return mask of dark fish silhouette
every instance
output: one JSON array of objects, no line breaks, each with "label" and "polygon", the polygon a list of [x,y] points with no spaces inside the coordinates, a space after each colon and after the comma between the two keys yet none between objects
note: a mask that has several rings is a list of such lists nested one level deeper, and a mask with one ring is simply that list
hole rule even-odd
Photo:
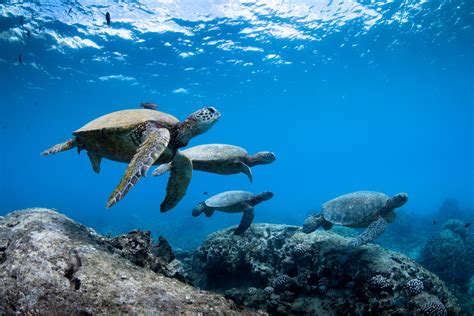
[{"label": "dark fish silhouette", "polygon": [[467,228],[471,225],[470,221],[469,223],[465,224],[465,228]]},{"label": "dark fish silhouette", "polygon": [[27,38],[30,39],[30,35],[31,35],[29,30],[27,30]]},{"label": "dark fish silhouette", "polygon": [[202,193],[205,195],[208,195],[208,192],[206,191]]},{"label": "dark fish silhouette", "polygon": [[21,15],[19,23],[22,24],[24,20],[24,17],[22,16]]},{"label": "dark fish silhouette", "polygon": [[111,21],[111,17],[109,12],[106,12],[106,21],[108,26],[110,26]]},{"label": "dark fish silhouette", "polygon": [[436,221],[434,219],[433,221],[433,225],[436,225]]},{"label": "dark fish silhouette", "polygon": [[139,105],[142,107],[146,109],[154,110],[158,110],[158,106],[154,103],[150,102],[143,102]]},{"label": "dark fish silhouette", "polygon": [[68,12],[69,16],[72,10],[72,8],[70,8]]},{"label": "dark fish silhouette", "polygon": [[19,54],[18,60],[20,64],[23,64],[22,57],[22,56],[23,55]]}]

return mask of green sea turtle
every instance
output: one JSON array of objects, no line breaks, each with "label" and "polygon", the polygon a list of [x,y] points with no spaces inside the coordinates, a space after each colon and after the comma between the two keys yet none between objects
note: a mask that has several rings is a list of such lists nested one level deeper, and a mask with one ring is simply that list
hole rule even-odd
[{"label": "green sea turtle", "polygon": [[[194,170],[204,171],[219,174],[229,175],[230,174],[236,174],[241,172],[247,175],[250,181],[252,181],[252,172],[250,168],[251,167],[262,164],[268,164],[276,160],[276,158],[273,152],[259,152],[253,155],[249,155],[245,149],[237,146],[222,144],[209,144],[192,147],[180,152],[192,160]],[[160,166],[153,171],[153,176],[158,176],[163,174],[170,170],[172,163],[168,163]]]},{"label": "green sea turtle", "polygon": [[104,115],[88,123],[73,133],[74,138],[45,150],[42,155],[46,156],[77,147],[79,152],[86,149],[95,173],[100,173],[100,163],[102,158],[129,163],[128,167],[121,181],[111,195],[107,203],[107,209],[121,200],[140,178],[145,176],[151,165],[173,161],[173,165],[166,190],[166,196],[160,207],[161,212],[169,211],[178,203],[185,193],[192,175],[192,162],[176,149],[186,146],[192,138],[209,130],[220,117],[219,111],[212,107],[207,107],[193,113],[182,122],[169,114],[154,110],[144,109],[123,110]]},{"label": "green sea turtle", "polygon": [[393,209],[400,207],[406,203],[409,196],[405,193],[399,193],[391,198],[381,192],[361,191],[344,195],[331,200],[323,204],[319,214],[311,214],[305,221],[303,227],[303,232],[310,233],[314,231],[321,226],[326,230],[330,229],[334,225],[341,225],[356,228],[365,228],[367,229],[351,242],[351,245],[356,246],[365,244],[374,240],[383,233],[387,224],[393,222],[397,216]]},{"label": "green sea turtle", "polygon": [[197,216],[204,212],[207,217],[212,216],[215,210],[217,210],[228,213],[236,213],[243,212],[243,215],[240,224],[234,232],[235,235],[240,235],[246,231],[250,226],[254,218],[254,206],[273,197],[273,192],[263,192],[258,194],[254,194],[250,192],[242,191],[228,191],[213,196],[197,205],[192,211],[192,215],[196,217]]}]

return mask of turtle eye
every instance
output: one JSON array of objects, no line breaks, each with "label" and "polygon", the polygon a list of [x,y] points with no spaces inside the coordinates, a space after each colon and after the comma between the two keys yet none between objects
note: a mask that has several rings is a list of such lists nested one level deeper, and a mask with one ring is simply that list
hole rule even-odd
[{"label": "turtle eye", "polygon": [[209,110],[208,111],[212,114],[213,114],[217,111],[213,108],[211,107],[207,109]]}]

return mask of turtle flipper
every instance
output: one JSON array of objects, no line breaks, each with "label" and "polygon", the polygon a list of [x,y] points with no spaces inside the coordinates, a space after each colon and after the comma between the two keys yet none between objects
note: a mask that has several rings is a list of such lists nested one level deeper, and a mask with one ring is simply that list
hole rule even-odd
[{"label": "turtle flipper", "polygon": [[145,176],[147,171],[166,149],[170,139],[170,134],[169,130],[165,128],[149,127],[144,133],[145,138],[141,145],[139,146],[118,186],[116,188],[112,193],[107,203],[107,208],[109,208],[122,199],[141,177]]},{"label": "turtle flipper", "polygon": [[77,147],[77,143],[75,139],[70,139],[65,142],[58,144],[57,144],[46,150],[41,153],[42,156],[47,156],[55,154],[59,152],[66,151],[71,149],[75,147]]},{"label": "turtle flipper", "polygon": [[384,231],[387,225],[387,221],[384,218],[380,217],[373,222],[357,237],[350,242],[350,246],[358,246],[366,244],[374,240],[381,235]]},{"label": "turtle flipper", "polygon": [[154,170],[152,174],[154,176],[160,176],[164,174],[169,171],[170,171],[171,167],[171,163],[166,163],[161,165]]},{"label": "turtle flipper", "polygon": [[253,180],[252,172],[249,166],[244,163],[239,161],[238,163],[237,161],[237,167],[239,171],[247,175],[247,176],[249,179],[251,183]]},{"label": "turtle flipper", "polygon": [[250,226],[253,221],[254,217],[254,209],[251,205],[247,205],[244,209],[242,218],[240,223],[236,230],[234,231],[234,235],[240,235],[244,233]]},{"label": "turtle flipper", "polygon": [[171,164],[170,177],[167,186],[166,191],[167,193],[165,198],[161,204],[160,209],[161,212],[165,212],[175,207],[185,194],[188,186],[190,182],[192,175],[192,161],[187,157],[178,151],[177,151],[175,156]]},{"label": "turtle flipper", "polygon": [[89,151],[87,151],[88,156],[92,165],[93,170],[98,174],[100,173],[100,165],[102,157],[101,157],[94,153]]}]

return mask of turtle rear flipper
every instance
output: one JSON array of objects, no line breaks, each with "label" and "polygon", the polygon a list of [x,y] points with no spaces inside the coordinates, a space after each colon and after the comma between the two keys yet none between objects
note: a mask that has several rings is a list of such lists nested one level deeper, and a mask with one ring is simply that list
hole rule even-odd
[{"label": "turtle rear flipper", "polygon": [[254,208],[250,205],[246,205],[245,209],[244,209],[242,218],[240,223],[236,230],[234,231],[234,235],[240,235],[244,233],[250,226],[253,221],[254,217]]},{"label": "turtle rear flipper", "polygon": [[160,176],[164,174],[169,171],[170,171],[171,167],[171,163],[166,163],[161,165],[154,170],[152,174],[154,176]]},{"label": "turtle rear flipper", "polygon": [[350,242],[350,246],[360,246],[368,243],[371,242],[380,236],[384,231],[387,225],[387,221],[384,218],[380,217],[373,222],[357,237]]},{"label": "turtle rear flipper", "polygon": [[136,153],[133,157],[126,171],[119,184],[112,193],[107,203],[107,208],[109,208],[122,199],[141,177],[145,176],[147,171],[166,149],[170,139],[170,133],[168,129],[164,128],[158,128],[154,126],[152,127],[148,127],[144,134],[145,139],[139,147]]},{"label": "turtle rear flipper", "polygon": [[166,190],[167,194],[160,206],[160,211],[165,212],[170,210],[176,206],[185,194],[190,182],[192,175],[192,161],[187,157],[178,151],[177,151],[175,156],[171,164],[170,177],[167,186]]},{"label": "turtle rear flipper", "polygon": [[76,140],[74,139],[70,139],[65,142],[58,144],[57,144],[46,150],[41,153],[42,156],[47,156],[55,154],[59,152],[70,150],[78,145]]}]

